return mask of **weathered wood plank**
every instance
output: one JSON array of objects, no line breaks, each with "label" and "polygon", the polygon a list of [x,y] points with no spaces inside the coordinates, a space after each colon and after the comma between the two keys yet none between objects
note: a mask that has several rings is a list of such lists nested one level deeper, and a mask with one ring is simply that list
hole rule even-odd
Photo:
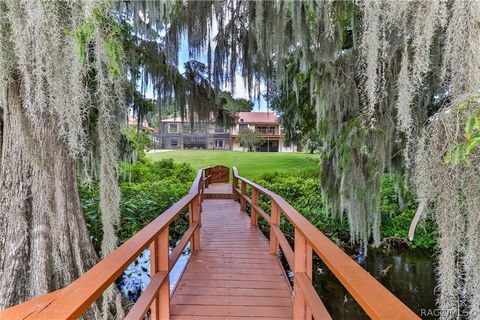
[{"label": "weathered wood plank", "polygon": [[238,204],[230,200],[204,200],[203,205],[201,236],[202,249],[193,254],[182,278],[172,298],[171,319],[272,319],[293,318],[293,303],[291,287],[277,258],[269,253],[269,243],[257,228],[250,225],[250,218],[245,213],[241,212]]},{"label": "weathered wood plank", "polygon": [[172,315],[171,320],[193,320],[191,319],[200,320],[250,320],[254,319],[267,320],[276,320],[279,318],[275,317],[259,317],[261,316],[253,317],[242,317],[222,316],[194,316],[194,318],[191,317],[193,316],[183,316],[179,315],[181,316],[173,316]]},{"label": "weathered wood plank", "polygon": [[263,275],[270,274],[284,274],[279,270],[272,270],[263,268],[263,269],[240,268],[232,268],[230,269],[222,267],[215,268],[213,267],[192,267],[188,266],[186,271],[196,273],[204,272],[202,273],[219,273],[228,274],[235,273],[240,275],[251,274]]},{"label": "weathered wood plank", "polygon": [[195,295],[218,296],[238,296],[261,297],[291,297],[292,295],[291,291],[286,289],[258,289],[236,288],[221,288],[201,287],[197,287],[181,286],[176,289],[174,296],[178,294],[185,295]]},{"label": "weathered wood plank", "polygon": [[[238,275],[229,273],[194,273],[188,273],[183,276],[185,280],[186,279],[209,280],[238,280]],[[266,275],[246,274],[241,277],[246,281],[284,281],[284,276],[279,273],[275,274],[264,274]]]},{"label": "weathered wood plank", "polygon": [[185,315],[194,316],[198,315],[205,316],[234,316],[253,317],[255,318],[264,316],[265,317],[287,318],[291,319],[293,315],[291,307],[271,306],[267,307],[259,306],[214,306],[192,305],[173,305],[172,309],[172,313],[174,316],[179,315]]},{"label": "weathered wood plank", "polygon": [[292,298],[276,297],[260,297],[238,296],[217,296],[195,295],[182,295],[178,294],[173,300],[173,304],[184,305],[201,305],[226,306],[230,305],[249,306],[276,306],[291,307],[292,303]]}]

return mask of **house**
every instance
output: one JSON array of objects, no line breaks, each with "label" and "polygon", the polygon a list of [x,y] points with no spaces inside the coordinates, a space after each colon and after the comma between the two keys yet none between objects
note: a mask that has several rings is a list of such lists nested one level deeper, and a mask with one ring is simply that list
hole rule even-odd
[{"label": "house", "polygon": [[232,131],[232,150],[243,150],[243,148],[239,145],[238,138],[240,131],[247,128],[262,135],[263,141],[257,151],[264,152],[293,152],[297,149],[292,145],[285,147],[284,136],[281,131],[280,122],[276,115],[272,112],[239,112],[235,126]]},{"label": "house", "polygon": [[223,150],[231,150],[231,129],[217,124],[212,121],[195,121],[192,129],[191,123],[188,118],[183,121],[179,117],[162,120],[161,126],[159,132],[152,135],[154,145],[154,149],[200,149]]},{"label": "house", "polygon": [[153,133],[152,137],[154,145],[154,149],[197,149],[220,150],[244,150],[238,143],[238,134],[243,129],[248,128],[261,134],[263,138],[263,142],[257,151],[266,152],[292,152],[296,150],[294,146],[288,147],[284,146],[284,137],[281,132],[280,122],[273,112],[238,112],[235,126],[228,127],[217,124],[213,121],[194,121],[193,131],[189,118],[182,121],[179,117],[166,119],[162,120],[159,133]]}]

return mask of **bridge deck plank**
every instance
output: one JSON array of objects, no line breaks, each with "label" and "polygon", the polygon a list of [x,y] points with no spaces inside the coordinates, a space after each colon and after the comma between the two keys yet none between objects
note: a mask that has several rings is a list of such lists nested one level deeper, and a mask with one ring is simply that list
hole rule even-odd
[{"label": "bridge deck plank", "polygon": [[210,194],[216,194],[231,193],[232,191],[232,185],[228,183],[211,183],[204,191],[205,193]]},{"label": "bridge deck plank", "polygon": [[249,217],[241,211],[239,204],[231,200],[211,200],[207,199],[203,203],[201,241],[201,250],[192,255],[191,259],[172,297],[171,319],[262,319],[260,320],[293,318],[293,302],[291,289],[278,258],[269,254],[269,243],[256,227],[251,226]]}]

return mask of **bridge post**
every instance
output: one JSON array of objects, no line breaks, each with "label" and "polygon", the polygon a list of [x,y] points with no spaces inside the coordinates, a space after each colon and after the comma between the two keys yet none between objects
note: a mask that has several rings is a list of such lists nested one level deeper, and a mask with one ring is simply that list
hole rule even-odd
[{"label": "bridge post", "polygon": [[200,248],[200,234],[201,218],[200,214],[201,206],[200,195],[197,195],[191,202],[189,205],[189,218],[190,224],[192,224],[196,222],[199,222],[199,226],[194,232],[191,241],[191,247],[192,251],[198,251]]},{"label": "bridge post", "polygon": [[252,189],[251,204],[251,225],[253,226],[257,226],[258,224],[258,213],[254,207],[258,205],[258,190],[252,186],[251,191]]},{"label": "bridge post", "polygon": [[247,211],[246,210],[246,201],[244,197],[245,195],[246,197],[246,190],[247,184],[243,181],[242,180],[241,191],[240,206],[240,210],[243,212]]},{"label": "bridge post", "polygon": [[238,187],[238,176],[237,178],[234,174],[232,184],[232,199],[235,201],[239,200],[238,199],[238,195],[236,190]]},{"label": "bridge post", "polygon": [[[161,231],[157,238],[150,244],[150,258],[151,278],[153,278],[156,273],[163,272],[169,272],[169,226],[165,226]],[[154,300],[151,305],[151,320],[169,319],[170,315],[170,290],[169,277],[167,276],[160,288]]]},{"label": "bridge post", "polygon": [[[272,198],[271,203],[271,207],[270,224],[273,225],[280,225],[280,207],[276,204]],[[274,231],[270,228],[270,254],[274,254],[277,255],[279,250],[279,243]]]},{"label": "bridge post", "polygon": [[200,184],[199,185],[198,193],[199,201],[199,213],[201,214],[203,210],[202,204],[203,202],[203,195],[206,187],[205,185],[205,181],[202,179]]},{"label": "bridge post", "polygon": [[203,178],[208,178],[205,181],[205,186],[207,189],[210,183],[210,177],[209,179],[210,172],[210,168],[207,168],[205,171],[205,177]]},{"label": "bridge post", "polygon": [[[294,279],[296,279],[296,275],[303,272],[311,282],[312,276],[312,249],[303,234],[295,228],[294,239],[294,267],[293,265],[294,273]],[[312,318],[312,314],[306,303],[305,295],[296,281],[294,281],[294,320],[303,320]]]}]

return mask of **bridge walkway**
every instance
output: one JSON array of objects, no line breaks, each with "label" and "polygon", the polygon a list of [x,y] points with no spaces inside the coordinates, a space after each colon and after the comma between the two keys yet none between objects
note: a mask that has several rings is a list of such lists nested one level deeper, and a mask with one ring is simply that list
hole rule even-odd
[{"label": "bridge walkway", "polygon": [[[269,243],[257,227],[250,224],[250,219],[246,213],[240,211],[240,205],[232,200],[214,199],[208,199],[203,202],[201,237],[202,249],[192,255],[180,282],[172,296],[171,319],[179,320],[190,319],[245,319],[251,317],[258,319],[276,319],[287,318],[292,319],[293,313],[293,303],[291,287],[277,256],[271,255],[269,251]],[[220,191],[224,185],[211,185],[208,189]],[[226,187],[231,191],[231,184]]]}]

